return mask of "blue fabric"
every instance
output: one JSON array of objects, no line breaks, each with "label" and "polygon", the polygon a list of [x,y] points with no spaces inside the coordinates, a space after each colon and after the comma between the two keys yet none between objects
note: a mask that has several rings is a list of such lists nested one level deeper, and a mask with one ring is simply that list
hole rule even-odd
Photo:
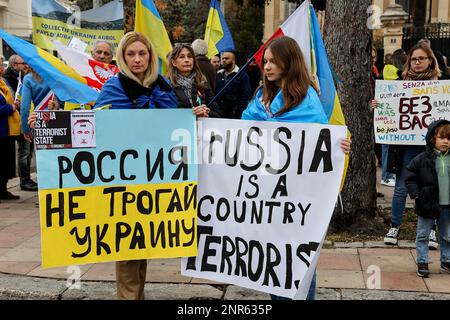
[{"label": "blue fabric", "polygon": [[157,104],[161,108],[177,108],[178,103],[173,92],[161,91],[158,86],[154,88],[151,95],[149,96],[142,94],[136,100],[132,101],[130,99],[127,95],[118,77],[111,77],[105,84],[95,104],[94,108],[102,107],[107,105],[111,105],[110,109],[142,109],[144,108],[155,109]]},{"label": "blue fabric", "polygon": [[400,173],[396,174],[396,180],[392,202],[391,222],[392,226],[397,227],[397,228],[401,225],[405,208],[407,193],[407,189],[405,183],[405,175],[407,170],[406,168],[414,157],[425,150],[423,146],[405,146],[403,157],[403,162]]},{"label": "blue fabric", "polygon": [[0,36],[14,51],[19,53],[26,63],[37,72],[61,100],[77,103],[88,103],[93,101],[98,97],[98,92],[81,82],[68,75],[70,68],[66,68],[65,64],[49,53],[18,37],[12,35],[0,28]]},{"label": "blue fabric", "polygon": [[[429,263],[428,253],[429,249],[428,245],[429,239],[429,235],[434,224],[436,220],[418,216],[416,243],[417,263]],[[449,263],[450,261],[450,206],[440,206],[440,214],[437,220],[441,255],[440,259],[441,263],[444,262]]]},{"label": "blue fabric", "polygon": [[[233,41],[231,33],[228,27],[222,12],[220,8],[220,3],[216,0],[211,0],[210,5],[209,15],[213,14],[212,15],[213,19],[217,17],[214,13],[215,10],[219,18],[221,30],[217,30],[214,28],[218,26],[213,22],[211,27],[213,31],[209,31],[210,32],[218,32],[222,31],[223,36],[215,45],[219,53],[230,51],[234,51],[235,49],[234,41]],[[209,42],[213,41],[211,36]],[[204,35],[209,32],[207,29]]]},{"label": "blue fabric", "polygon": [[338,99],[334,82],[332,68],[329,62],[326,50],[322,38],[322,34],[318,20],[314,9],[312,5],[310,5],[310,28],[313,40],[317,71],[316,72],[320,85],[321,94],[320,98],[328,120],[332,116],[335,105],[335,100]]},{"label": "blue fabric", "polygon": [[12,114],[14,110],[13,106],[7,103],[6,100],[2,94],[0,94],[0,138],[2,138],[8,136],[8,116]]},{"label": "blue fabric", "polygon": [[272,114],[268,113],[261,101],[262,97],[262,88],[258,90],[255,97],[249,104],[247,108],[242,115],[243,120],[271,121],[282,122],[290,122],[311,123],[328,124],[328,120],[316,91],[311,87],[307,90],[307,94],[301,103],[290,110],[280,115],[276,115],[277,112],[282,109],[284,102],[281,90],[278,93],[272,102],[269,108]]},{"label": "blue fabric", "polygon": [[21,92],[21,97],[22,97],[20,110],[21,116],[21,122],[22,132],[25,134],[30,132],[30,129],[28,125],[28,119],[30,111],[32,101],[35,107],[45,98],[51,89],[42,81],[38,81],[31,73],[24,76]]},{"label": "blue fabric", "polygon": [[387,170],[388,154],[389,145],[383,144],[381,144],[381,151],[382,155],[381,156],[382,176],[382,180],[389,180],[394,178],[394,174],[390,172]]},{"label": "blue fabric", "polygon": [[[315,300],[316,282],[316,272],[314,272],[311,282],[306,299],[307,300]],[[271,300],[293,300],[288,298],[275,295],[271,295],[270,294]]]}]

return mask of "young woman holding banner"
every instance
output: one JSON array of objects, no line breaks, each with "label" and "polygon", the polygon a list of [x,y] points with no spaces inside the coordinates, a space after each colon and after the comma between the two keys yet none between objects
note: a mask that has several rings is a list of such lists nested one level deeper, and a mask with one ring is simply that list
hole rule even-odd
[{"label": "young woman holding banner", "polygon": [[[398,241],[399,229],[401,225],[406,202],[407,192],[405,181],[406,168],[412,159],[425,150],[425,146],[411,145],[389,145],[387,160],[387,170],[396,174],[396,181],[392,200],[391,219],[391,227],[384,238],[384,243],[392,245],[396,245]],[[437,80],[440,75],[440,70],[435,56],[432,50],[426,44],[422,43],[414,46],[409,51],[401,79],[410,81],[427,80]],[[430,240],[429,244],[430,248],[436,249],[438,245],[434,230],[430,234]],[[378,100],[372,100],[372,107],[376,108],[378,104]]]},{"label": "young woman holding banner", "polygon": [[[303,55],[299,46],[295,40],[289,37],[281,37],[272,41],[265,49],[263,56],[264,75],[263,84],[256,92],[254,99],[251,101],[242,115],[243,120],[311,123],[328,124],[328,119],[324,111],[306,66]],[[307,298],[309,300],[313,300],[315,296],[316,280],[316,274],[314,273]],[[341,147],[344,153],[349,153],[351,142],[349,139],[344,139],[341,143]],[[277,300],[286,299],[271,294],[272,299]]]}]

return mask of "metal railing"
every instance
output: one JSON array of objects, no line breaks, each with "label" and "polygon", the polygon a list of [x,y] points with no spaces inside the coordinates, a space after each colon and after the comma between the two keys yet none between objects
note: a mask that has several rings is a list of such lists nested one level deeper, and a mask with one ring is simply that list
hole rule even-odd
[{"label": "metal railing", "polygon": [[431,42],[431,46],[433,50],[437,50],[446,56],[450,58],[450,23],[430,23],[422,27],[406,26],[403,29],[403,36],[402,49],[409,50],[413,46],[422,38],[428,38]]}]

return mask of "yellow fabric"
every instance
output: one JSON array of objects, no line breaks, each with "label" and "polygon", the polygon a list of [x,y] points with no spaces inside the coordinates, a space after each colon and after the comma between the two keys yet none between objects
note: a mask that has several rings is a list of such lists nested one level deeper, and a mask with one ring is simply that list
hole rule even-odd
[{"label": "yellow fabric", "polygon": [[[8,116],[8,136],[17,136],[21,134],[21,123],[19,111],[15,110],[12,115]],[[12,105],[14,102],[14,98],[9,88],[6,84],[1,78],[0,80],[0,93],[5,99],[7,103]]]},{"label": "yellow fabric", "polygon": [[[333,111],[329,121],[329,124],[334,125],[346,125],[344,116],[339,99],[336,92],[336,94]],[[340,191],[342,191],[343,185],[344,185],[347,172],[349,163],[349,155],[346,155],[345,160],[343,176],[341,182]],[[350,131],[348,131],[347,138],[350,139],[351,135]]]},{"label": "yellow fabric", "polygon": [[215,55],[219,53],[218,48],[217,50],[216,44],[223,38],[224,34],[221,23],[219,13],[214,8],[210,8],[209,14],[208,15],[204,38],[208,45],[208,50],[207,57],[210,58]]},{"label": "yellow fabric", "polygon": [[161,18],[153,1],[139,0],[136,1],[135,22],[135,31],[145,34],[150,40],[154,46],[160,60],[161,66],[162,75],[167,75],[167,66],[165,62],[168,53],[172,51],[172,46],[163,22]]},{"label": "yellow fabric", "polygon": [[399,69],[393,65],[388,64],[384,66],[383,71],[383,79],[386,80],[397,80],[398,78],[398,73]]},{"label": "yellow fabric", "polygon": [[13,114],[8,117],[8,136],[17,136],[21,135],[21,123],[20,114],[18,110],[15,110]]},{"label": "yellow fabric", "polygon": [[77,103],[67,102],[67,100],[64,104],[64,110],[91,110],[93,106],[89,104],[85,104],[82,106],[81,104]]},{"label": "yellow fabric", "polygon": [[9,104],[13,104],[14,100],[14,98],[9,88],[4,81],[0,77],[0,94],[5,98],[7,103]]}]

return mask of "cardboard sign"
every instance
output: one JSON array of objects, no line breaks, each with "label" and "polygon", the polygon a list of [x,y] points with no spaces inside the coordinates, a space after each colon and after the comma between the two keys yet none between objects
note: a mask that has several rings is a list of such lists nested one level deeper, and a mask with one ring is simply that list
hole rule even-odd
[{"label": "cardboard sign", "polygon": [[91,149],[50,149],[37,151],[37,159],[42,247],[42,268],[100,262],[154,258],[188,257],[197,255],[196,221],[197,203],[196,130],[195,118],[190,109],[174,110],[109,110],[95,111],[96,125],[96,147]]},{"label": "cardboard sign", "polygon": [[95,113],[92,111],[62,111],[37,111],[37,118],[35,123],[34,136],[34,141],[37,149],[79,148],[93,148],[96,146],[95,121]]},{"label": "cardboard sign", "polygon": [[425,138],[428,126],[435,120],[444,119],[450,120],[450,80],[438,81],[392,81],[376,80],[375,97],[379,105],[374,111],[374,123],[375,139],[376,143],[385,144],[418,145],[425,145]]}]

